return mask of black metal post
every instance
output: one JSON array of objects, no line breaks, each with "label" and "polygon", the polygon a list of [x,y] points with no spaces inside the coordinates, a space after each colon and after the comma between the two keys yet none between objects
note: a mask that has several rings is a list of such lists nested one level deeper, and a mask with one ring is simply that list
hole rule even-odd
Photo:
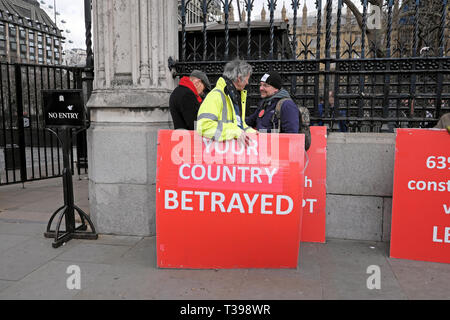
[{"label": "black metal post", "polygon": [[[55,211],[52,215],[48,223],[46,231],[43,235],[47,238],[54,238],[55,240],[52,244],[53,248],[58,248],[66,242],[72,239],[79,239],[94,240],[98,239],[98,235],[90,218],[86,213],[74,204],[74,199],[72,173],[70,165],[69,156],[71,141],[71,128],[63,128],[61,137],[51,129],[46,129],[55,135],[61,144],[63,152],[63,162],[64,166],[63,173],[63,181],[64,205]],[[75,217],[75,211],[78,212],[81,219],[81,225],[76,228]],[[60,213],[55,230],[51,230],[52,223],[56,217]],[[61,231],[61,225],[63,217],[65,220],[65,230]],[[87,231],[87,227],[86,220],[88,223],[91,231]]]},{"label": "black metal post", "polygon": [[[361,42],[361,53],[360,57],[361,59],[360,70],[364,70],[365,48],[365,43],[367,24],[367,16],[368,0],[361,0],[363,7],[362,25]],[[358,105],[358,115],[360,118],[364,117],[364,107],[365,103],[364,96],[365,78],[362,74],[359,77],[359,92]]]},{"label": "black metal post", "polygon": [[[94,65],[94,59],[92,47],[92,13],[92,0],[84,0],[85,25],[86,47],[86,66],[83,73],[82,82],[86,86],[85,95],[86,95],[85,100],[87,102],[92,94],[93,86],[94,75],[93,71]],[[80,169],[84,168],[86,174],[88,165],[87,154],[87,138],[86,131],[81,131],[77,136],[77,165],[78,175],[80,175]],[[90,114],[91,113],[87,112],[87,116],[88,122],[90,119]]]},{"label": "black metal post", "polygon": [[270,19],[269,23],[270,27],[270,45],[269,58],[270,60],[274,59],[274,13],[276,8],[277,2],[277,0],[268,0],[268,7],[270,11]]},{"label": "black metal post", "polygon": [[74,203],[73,186],[72,175],[69,158],[70,149],[71,131],[70,129],[63,129],[62,138],[63,164],[64,165],[63,172],[63,184],[65,192],[64,193],[64,203],[68,204],[67,213],[65,216],[66,231],[72,234],[75,230],[75,226]]},{"label": "black metal post", "polygon": [[314,92],[314,107],[316,111],[316,116],[325,116],[325,112],[328,108],[328,98],[324,97],[323,115],[320,115],[318,109],[319,101],[319,93],[320,63],[320,52],[321,30],[322,0],[316,0],[315,4],[317,11],[317,26],[316,49],[316,53],[315,57],[316,63],[316,74],[314,75],[315,79]]},{"label": "black metal post", "polygon": [[251,12],[253,8],[253,6],[254,0],[246,0],[246,4],[247,16],[247,59],[251,59]]},{"label": "black metal post", "polygon": [[92,7],[92,0],[84,0],[85,25],[86,34],[86,55],[87,53],[86,62],[86,67],[91,69],[94,65],[94,60],[92,48],[92,34],[91,30],[92,26],[92,17],[91,13]]},{"label": "black metal post", "polygon": [[[341,37],[340,39],[341,18],[342,6],[343,0],[338,0],[337,16],[336,37],[336,42],[335,71],[336,69],[334,88],[334,98],[335,110],[337,114],[339,114],[340,106],[339,91],[340,75],[339,70],[340,72],[340,66],[339,62],[340,58],[340,45]],[[347,116],[349,116],[348,108],[347,106],[346,115]]]},{"label": "black metal post", "polygon": [[225,16],[225,48],[224,59],[225,61],[228,60],[229,54],[229,0],[224,0],[223,5],[224,12]]},{"label": "black metal post", "polygon": [[[3,66],[0,65],[0,94],[1,120],[2,128],[1,132],[0,132],[3,137],[3,145],[6,149],[7,141],[6,117],[5,108],[5,104],[3,88],[3,76],[2,72]],[[6,183],[9,183],[9,174],[8,170],[5,170],[5,175]],[[8,168],[9,161],[8,157],[5,157],[5,169]],[[0,183],[4,183],[1,178],[1,175],[0,178]]]},{"label": "black metal post", "polygon": [[[389,98],[390,90],[390,61],[388,60],[386,64],[386,70],[384,87],[383,94],[384,92],[383,107],[383,118],[389,118]],[[387,0],[388,6],[387,36],[386,41],[386,58],[391,58],[391,43],[392,21],[392,12],[393,4],[394,0]]]},{"label": "black metal post", "polygon": [[316,5],[317,13],[317,20],[316,24],[317,28],[316,47],[316,59],[320,59],[321,39],[321,35],[322,15],[322,0],[316,0],[315,5]]},{"label": "black metal post", "polygon": [[207,59],[207,47],[208,43],[207,38],[207,31],[206,29],[207,23],[208,7],[211,1],[205,0],[203,0],[201,4],[202,12],[203,25],[202,29],[203,37],[203,61],[206,61]]},{"label": "black metal post", "polygon": [[[292,58],[293,60],[297,60],[297,11],[300,5],[300,1],[298,0],[292,0],[291,5],[294,12],[293,17],[293,30],[292,49],[293,53],[292,54]],[[294,96],[295,95],[297,88],[297,76],[292,76],[291,79],[291,92]]]},{"label": "black metal post", "polygon": [[[25,140],[23,113],[24,112],[23,108],[22,83],[22,72],[21,65],[15,63],[15,77],[16,93],[17,115],[18,140],[18,142],[20,153],[20,172],[21,182],[23,183],[27,181],[26,156],[25,147],[26,149]],[[13,147],[14,152],[14,144]]]},{"label": "black metal post", "polygon": [[181,57],[181,61],[186,61],[186,4],[187,6],[186,0],[181,0],[181,9],[180,7],[181,12],[180,13],[181,17],[182,37],[182,44]]},{"label": "black metal post", "polygon": [[293,25],[292,29],[293,31],[292,48],[294,56],[293,55],[294,60],[297,60],[297,12],[300,5],[300,1],[298,0],[292,0],[291,5],[291,6],[293,10]]},{"label": "black metal post", "polygon": [[239,18],[239,22],[242,22],[241,10],[240,6],[240,2],[239,1],[241,0],[236,0],[237,4]]},{"label": "black metal post", "polygon": [[[412,56],[416,58],[418,53],[419,31],[419,12],[420,0],[416,0],[414,10],[414,32],[413,39]],[[415,108],[416,88],[416,84],[417,78],[414,72],[411,77],[410,93],[410,97],[408,105],[409,109],[409,113],[410,117],[414,117]],[[413,70],[416,70],[416,60],[413,60],[412,63]]]},{"label": "black metal post", "polygon": [[[331,34],[332,0],[326,0],[326,11],[325,34],[325,72],[324,79],[325,77],[324,85],[324,89],[323,87],[324,93],[325,105],[323,110],[325,115],[328,115],[330,110],[329,108],[333,108],[330,114],[340,117],[336,110],[335,106],[330,106],[329,102],[330,82],[330,62]],[[333,121],[332,119],[330,126],[332,129],[333,125]]]},{"label": "black metal post", "polygon": [[[439,30],[439,57],[443,57],[445,53],[445,46],[444,41],[446,24],[447,8],[447,0],[442,0],[442,8],[440,25]],[[441,116],[442,98],[442,94],[444,77],[442,72],[438,72],[437,83],[438,81],[437,90],[435,110],[435,117],[438,118]],[[443,65],[442,60],[439,60],[439,70],[443,70]]]}]

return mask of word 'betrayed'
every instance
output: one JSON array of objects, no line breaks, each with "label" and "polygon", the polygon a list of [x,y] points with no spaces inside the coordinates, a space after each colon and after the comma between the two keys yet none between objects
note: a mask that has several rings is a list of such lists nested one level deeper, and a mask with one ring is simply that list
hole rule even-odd
[{"label": "word 'betrayed'", "polygon": [[226,199],[225,193],[217,192],[191,191],[181,191],[181,198],[175,190],[165,190],[165,202],[164,209],[169,210],[175,210],[180,209],[183,211],[194,211],[192,204],[195,197],[195,203],[198,203],[198,207],[195,208],[196,212],[205,212],[205,202],[210,202],[207,211],[213,212],[230,213],[234,210],[244,213],[253,214],[255,204],[258,200],[261,210],[256,213],[265,214],[269,214],[286,215],[292,212],[293,206],[293,199],[287,195],[257,194],[251,196],[248,194],[233,193],[230,199]]}]

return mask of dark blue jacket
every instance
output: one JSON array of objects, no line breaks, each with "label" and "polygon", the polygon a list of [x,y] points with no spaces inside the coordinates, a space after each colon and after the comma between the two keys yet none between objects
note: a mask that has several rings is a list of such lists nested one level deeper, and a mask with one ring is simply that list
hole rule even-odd
[{"label": "dark blue jacket", "polygon": [[[265,129],[269,134],[274,127],[278,130],[278,118],[275,116],[273,123],[272,120],[276,106],[279,100],[283,98],[290,98],[289,93],[283,89],[274,95],[274,96],[261,100],[256,111],[253,114],[246,118],[246,124],[260,131]],[[281,111],[281,128],[280,133],[299,133],[299,111],[297,105],[291,100],[287,100],[282,104]]]}]

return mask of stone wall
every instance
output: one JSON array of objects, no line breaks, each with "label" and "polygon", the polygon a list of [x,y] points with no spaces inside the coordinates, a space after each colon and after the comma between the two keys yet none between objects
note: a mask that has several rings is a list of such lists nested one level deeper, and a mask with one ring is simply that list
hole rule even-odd
[{"label": "stone wall", "polygon": [[[97,113],[93,113],[94,126],[89,130],[88,139],[89,175],[90,183],[89,187],[90,211],[97,229],[99,233],[146,236],[155,234],[156,159],[158,130],[170,128],[170,120],[167,108],[142,111],[120,111],[103,114],[101,122],[95,122]],[[133,118],[121,123],[116,122],[118,118]]]},{"label": "stone wall", "polygon": [[395,134],[385,133],[331,133],[328,137],[327,160],[327,207],[326,211],[327,227],[326,238],[335,238],[382,241],[389,241],[391,216],[395,143]]}]

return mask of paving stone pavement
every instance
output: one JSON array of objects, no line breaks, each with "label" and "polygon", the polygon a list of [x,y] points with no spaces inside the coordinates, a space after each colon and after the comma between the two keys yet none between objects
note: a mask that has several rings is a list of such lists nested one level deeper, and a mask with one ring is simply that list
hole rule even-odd
[{"label": "paving stone pavement", "polygon": [[[156,237],[100,235],[98,240],[72,240],[57,249],[51,248],[52,239],[46,239],[43,235],[48,220],[54,210],[62,205],[62,179],[58,178],[21,185],[0,186],[0,300],[56,299],[95,300],[108,299],[235,300],[327,300],[331,299],[346,300],[374,299],[383,300],[450,299],[450,264],[413,261],[389,258],[389,243],[330,239],[325,244],[305,243],[300,244],[299,265],[298,269],[249,269],[217,270],[159,269],[156,265]],[[88,213],[88,184],[86,177],[74,178],[75,203]],[[371,275],[366,269],[373,265],[380,267],[380,289],[368,290],[367,281]],[[81,276],[80,288],[71,288],[72,266],[79,269]]]}]

